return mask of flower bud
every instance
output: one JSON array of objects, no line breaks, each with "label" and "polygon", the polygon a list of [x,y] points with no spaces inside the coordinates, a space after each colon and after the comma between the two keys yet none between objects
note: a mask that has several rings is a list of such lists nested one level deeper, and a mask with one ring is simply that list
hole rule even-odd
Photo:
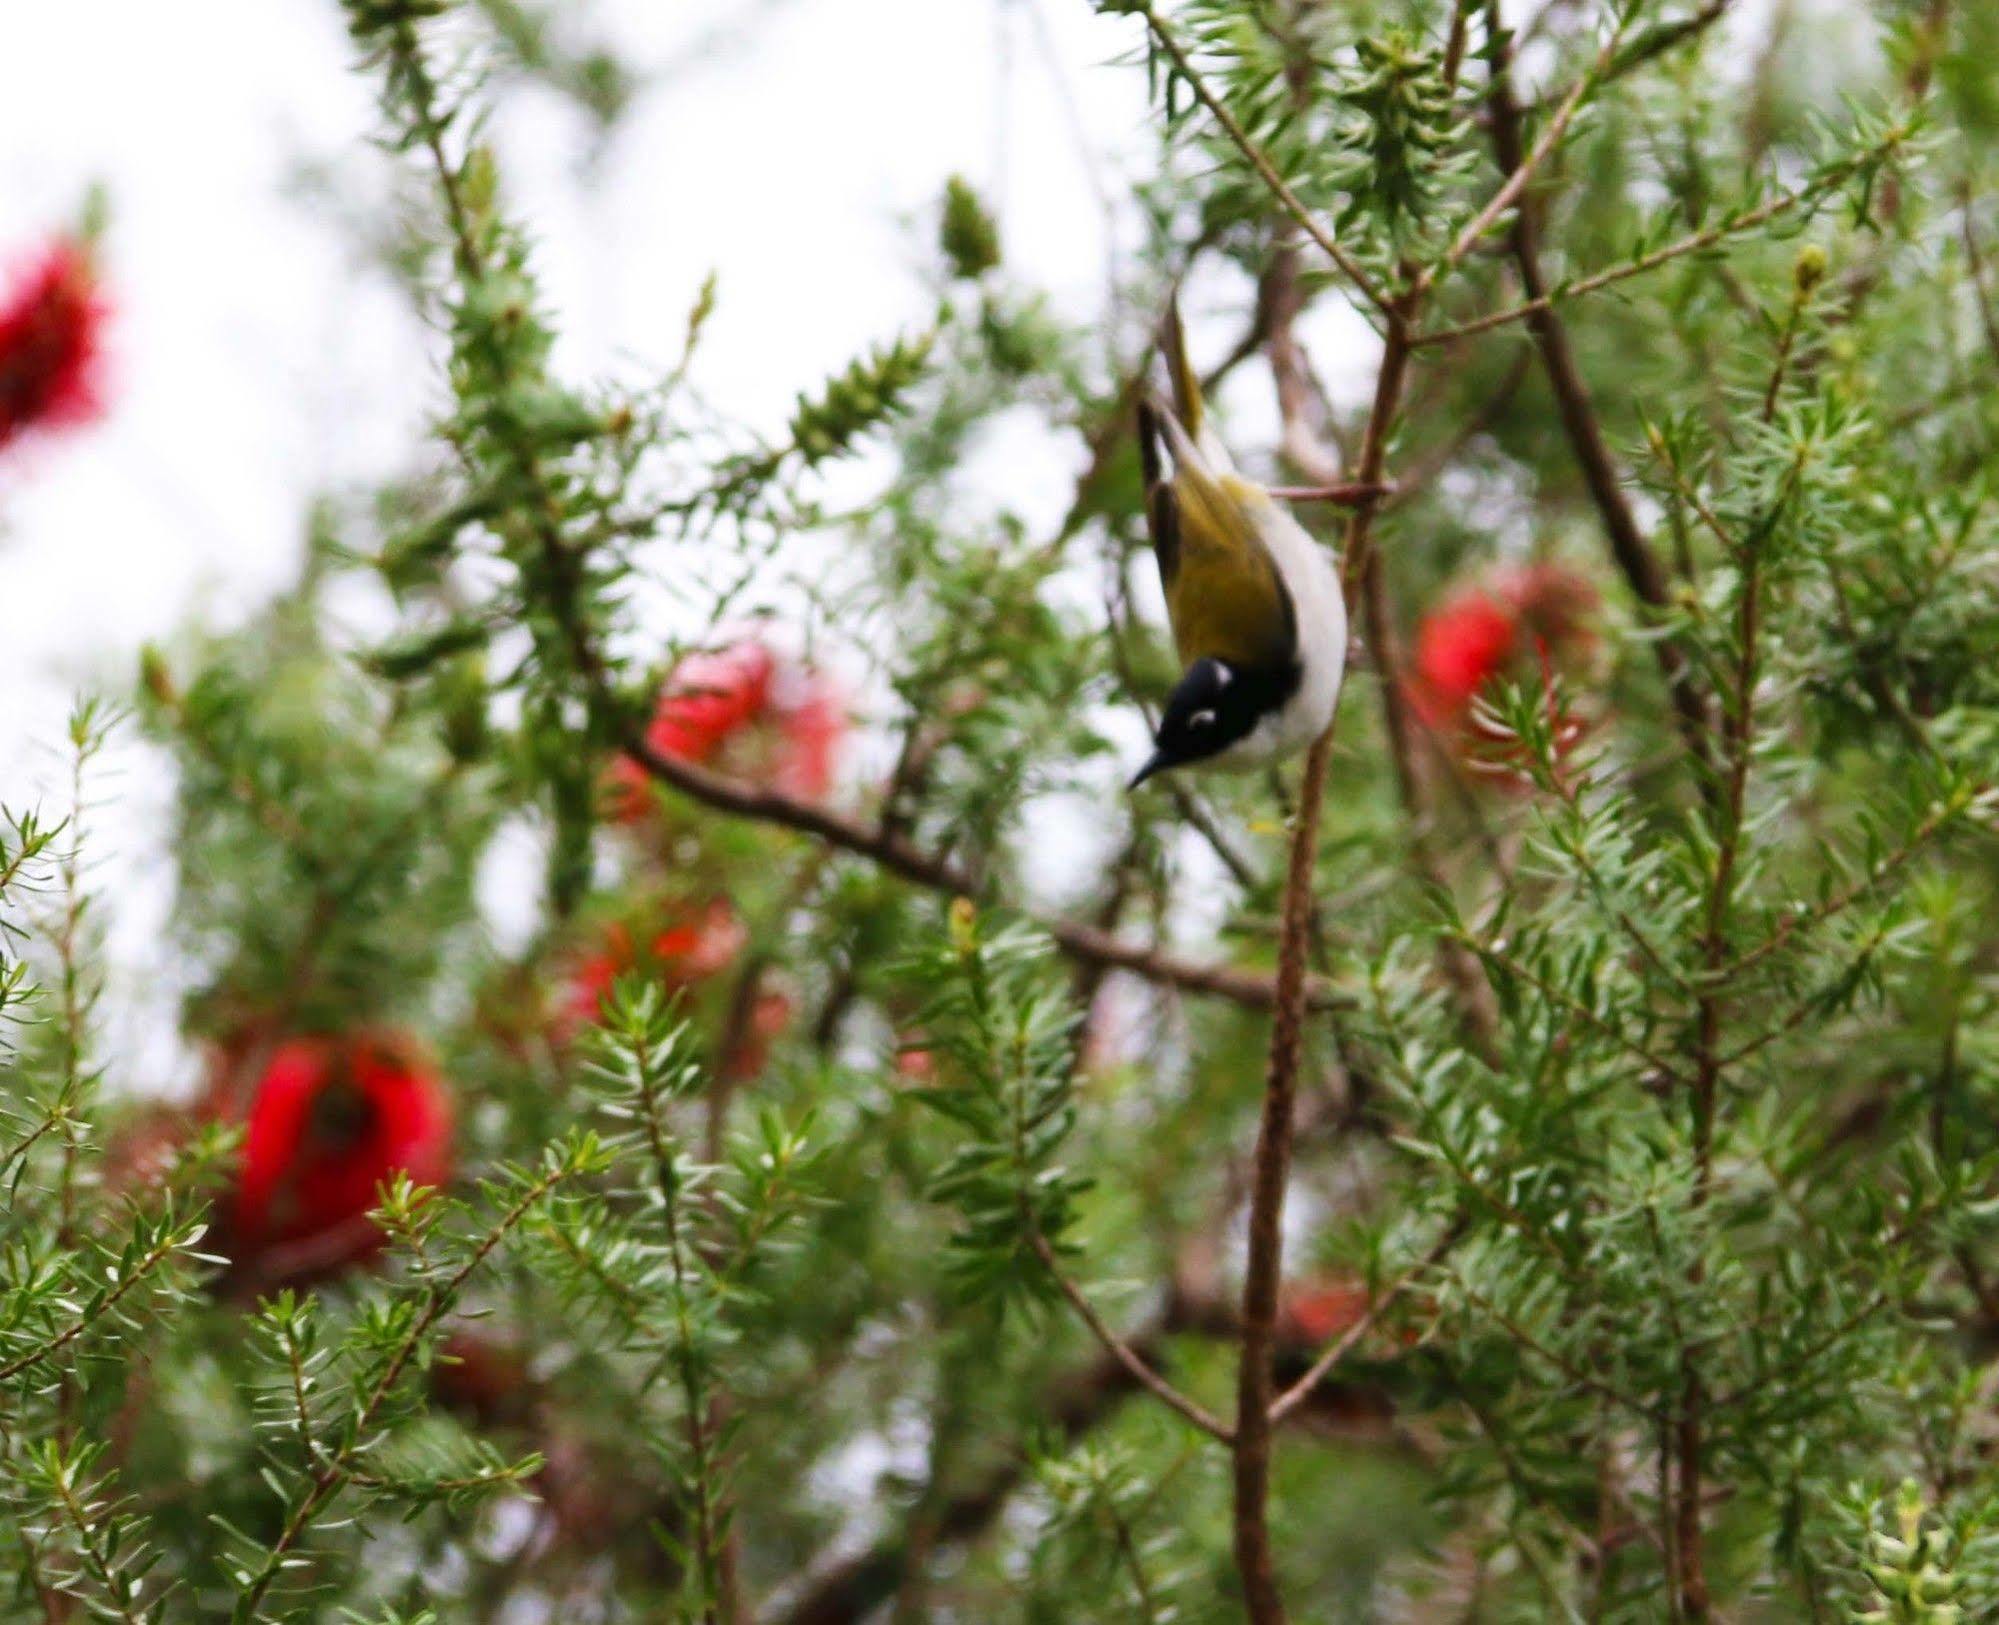
[{"label": "flower bud", "polygon": [[1801,295],[1808,294],[1824,280],[1829,268],[1829,261],[1825,250],[1817,244],[1807,244],[1799,250],[1794,265],[1793,278],[1797,292]]}]

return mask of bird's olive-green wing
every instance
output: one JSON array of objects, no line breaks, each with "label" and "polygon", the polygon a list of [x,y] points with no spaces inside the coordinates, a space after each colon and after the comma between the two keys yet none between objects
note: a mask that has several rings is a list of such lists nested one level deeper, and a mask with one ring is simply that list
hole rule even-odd
[{"label": "bird's olive-green wing", "polygon": [[1178,566],[1166,590],[1169,615],[1183,665],[1207,655],[1247,669],[1282,666],[1296,657],[1297,636],[1294,606],[1268,550],[1230,486],[1239,483],[1227,476],[1215,482],[1182,471],[1171,485],[1179,532]]},{"label": "bird's olive-green wing", "polygon": [[1186,459],[1168,476],[1161,453],[1163,421],[1156,407],[1141,406],[1140,440],[1149,525],[1179,655],[1185,665],[1205,656],[1246,667],[1279,666],[1296,656],[1295,608],[1252,518],[1253,504],[1269,499],[1231,474],[1218,476]]}]

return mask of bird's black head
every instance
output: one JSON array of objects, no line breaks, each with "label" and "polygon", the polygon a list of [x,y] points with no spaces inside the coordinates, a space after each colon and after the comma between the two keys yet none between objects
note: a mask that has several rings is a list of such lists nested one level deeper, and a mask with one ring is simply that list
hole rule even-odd
[{"label": "bird's black head", "polygon": [[1265,715],[1281,706],[1297,680],[1294,672],[1287,681],[1281,675],[1235,667],[1216,658],[1204,657],[1191,664],[1171,693],[1161,717],[1153,754],[1131,782],[1131,789],[1161,771],[1210,758],[1245,738]]}]

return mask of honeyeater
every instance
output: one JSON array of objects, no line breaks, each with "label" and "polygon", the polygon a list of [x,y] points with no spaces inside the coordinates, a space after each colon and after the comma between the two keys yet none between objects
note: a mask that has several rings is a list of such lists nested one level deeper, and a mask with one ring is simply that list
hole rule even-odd
[{"label": "honeyeater", "polygon": [[1176,304],[1163,322],[1162,341],[1174,396],[1173,407],[1148,396],[1140,401],[1138,429],[1149,526],[1183,674],[1167,699],[1151,756],[1130,783],[1134,787],[1162,770],[1199,762],[1245,767],[1276,760],[1308,744],[1330,726],[1341,686],[1347,641],[1346,607],[1332,557],[1266,489],[1240,475],[1205,415],[1197,376],[1191,369]]}]

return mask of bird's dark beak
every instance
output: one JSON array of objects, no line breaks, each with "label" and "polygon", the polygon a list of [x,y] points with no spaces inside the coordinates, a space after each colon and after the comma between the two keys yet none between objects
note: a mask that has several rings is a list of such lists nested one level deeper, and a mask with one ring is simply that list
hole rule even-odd
[{"label": "bird's dark beak", "polygon": [[1127,791],[1135,790],[1147,780],[1172,764],[1167,761],[1162,752],[1156,750],[1128,783]]}]

